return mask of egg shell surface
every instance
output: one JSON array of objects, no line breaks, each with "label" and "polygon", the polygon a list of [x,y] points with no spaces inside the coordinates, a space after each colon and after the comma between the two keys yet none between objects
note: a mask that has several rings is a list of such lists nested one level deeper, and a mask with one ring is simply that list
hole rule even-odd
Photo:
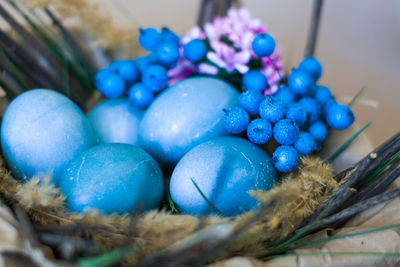
[{"label": "egg shell surface", "polygon": [[[277,174],[271,162],[271,159],[265,151],[245,139],[237,137],[220,137],[215,139],[202,143],[191,150],[180,160],[173,172],[170,182],[170,192],[172,199],[177,205],[178,209],[182,212],[187,214],[200,215],[213,213],[213,210],[200,193],[201,191],[219,212],[226,216],[233,216],[256,208],[259,204],[254,197],[248,193],[252,190],[261,190],[265,191],[271,189],[277,180]],[[200,191],[195,187],[194,181],[200,189]]]},{"label": "egg shell surface", "polygon": [[108,144],[101,144],[86,151],[70,163],[60,179],[59,185],[63,194],[66,196],[67,207],[72,211],[77,212],[89,212],[96,208],[106,214],[116,213],[120,214],[146,211],[156,208],[160,205],[163,193],[163,179],[160,167],[150,155],[140,148],[127,144],[110,143]]},{"label": "egg shell surface", "polygon": [[88,115],[88,117],[99,139],[100,143],[124,143],[133,145],[137,145],[139,124],[143,116],[144,111],[132,106],[127,99],[117,99],[115,100],[106,100],[101,102],[92,109]]},{"label": "egg shell surface", "polygon": [[80,110],[78,106],[65,96],[55,91],[44,89],[33,89],[21,94],[10,103],[3,117],[1,129],[1,144],[4,156],[11,171],[13,176],[20,179],[29,179],[36,175],[42,178],[46,176],[52,177],[52,181],[56,183],[62,171],[69,162],[82,152],[97,143],[97,138],[91,125],[84,113]]},{"label": "egg shell surface", "polygon": [[228,135],[224,127],[224,110],[237,105],[238,99],[238,93],[232,86],[225,82],[216,78],[200,77],[196,77],[183,80],[172,86],[158,96],[146,112],[140,124],[139,133],[139,145],[149,153],[163,166],[172,166],[176,164],[186,152],[195,146],[205,141],[221,136]]}]

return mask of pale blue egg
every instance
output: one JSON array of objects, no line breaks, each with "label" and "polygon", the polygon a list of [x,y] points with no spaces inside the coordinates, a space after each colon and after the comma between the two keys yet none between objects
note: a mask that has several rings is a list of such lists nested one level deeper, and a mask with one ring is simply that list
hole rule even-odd
[{"label": "pale blue egg", "polygon": [[23,179],[29,179],[37,175],[40,177],[48,176],[52,176],[53,182],[56,182],[61,172],[70,161],[83,151],[96,144],[97,139],[89,121],[83,112],[69,99],[63,95],[54,91],[45,89],[35,89],[26,92],[20,95],[10,103],[3,117],[1,131],[1,144],[4,156],[13,175],[18,178]]},{"label": "pale blue egg", "polygon": [[223,123],[224,112],[223,110],[237,105],[238,97],[237,91],[229,84],[221,80],[215,78],[201,77],[197,77],[184,80],[172,86],[156,98],[145,114],[141,122],[139,130],[139,144],[156,159],[160,164],[172,166],[178,162],[183,155],[195,146],[203,142],[219,136],[228,135]]},{"label": "pale blue egg", "polygon": [[87,150],[69,164],[60,179],[59,185],[63,194],[66,196],[66,203],[69,210],[76,212],[89,212],[96,208],[105,214],[118,213],[128,213],[145,211],[159,207],[163,193],[163,179],[160,167],[150,155],[140,148],[128,144],[111,143],[107,144],[101,144]]},{"label": "pale blue egg", "polygon": [[[217,210],[226,216],[234,216],[256,208],[259,205],[255,198],[250,195],[248,191],[255,190],[261,190],[265,191],[271,189],[277,180],[277,174],[272,164],[271,159],[265,151],[243,138],[226,136],[217,138],[203,143],[190,150],[178,163],[173,172],[170,182],[170,193],[173,201],[176,203],[179,210],[184,213],[196,215],[200,215],[212,213],[212,209],[200,192],[201,191]],[[200,188],[196,188],[195,184]]]},{"label": "pale blue egg", "polygon": [[143,115],[143,111],[129,104],[129,100],[125,99],[118,99],[114,100],[106,100],[100,103],[93,108],[88,115],[88,117],[101,143],[124,143],[133,145],[137,145],[139,124]]}]

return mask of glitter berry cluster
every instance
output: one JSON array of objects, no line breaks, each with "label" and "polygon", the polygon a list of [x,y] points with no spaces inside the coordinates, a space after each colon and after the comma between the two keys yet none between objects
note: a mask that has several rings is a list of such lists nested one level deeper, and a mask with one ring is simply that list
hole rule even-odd
[{"label": "glitter berry cluster", "polygon": [[[282,85],[274,95],[263,96],[259,89],[266,81],[259,75],[250,72],[243,77],[243,91],[239,97],[239,106],[225,111],[225,127],[228,132],[235,134],[246,132],[249,140],[256,144],[265,144],[272,140],[276,141],[279,145],[273,153],[272,160],[276,168],[282,172],[291,172],[298,166],[299,156],[305,156],[319,150],[330,133],[329,129],[340,130],[347,129],[355,120],[353,113],[349,107],[338,103],[334,98],[328,87],[316,84],[322,73],[322,67],[319,61],[312,57],[307,57],[289,74],[287,85]],[[267,55],[259,51],[270,51],[272,41],[270,36],[259,35],[254,38],[253,45],[253,51],[261,57]]]}]

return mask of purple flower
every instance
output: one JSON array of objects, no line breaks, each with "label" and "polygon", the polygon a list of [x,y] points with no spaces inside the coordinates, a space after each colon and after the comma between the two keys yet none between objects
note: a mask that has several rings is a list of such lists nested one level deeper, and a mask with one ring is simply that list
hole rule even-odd
[{"label": "purple flower", "polygon": [[[218,74],[218,69],[225,69],[228,73],[232,73],[236,71],[242,74],[246,73],[249,69],[249,63],[251,59],[256,59],[251,47],[252,42],[256,34],[267,32],[267,28],[263,25],[259,19],[252,18],[250,12],[244,8],[228,10],[226,17],[215,17],[212,23],[205,23],[203,32],[200,27],[196,26],[189,30],[181,40],[181,46],[190,41],[197,38],[202,40],[207,39],[211,48],[207,54],[207,62],[200,64],[197,68],[182,57],[179,61],[177,67],[169,71],[169,75],[173,82],[179,81],[196,72],[212,75]],[[269,86],[263,94],[273,94],[278,88],[278,84],[284,75],[283,66],[281,59],[281,50],[278,46],[269,58],[261,58],[261,71],[267,78]]]}]

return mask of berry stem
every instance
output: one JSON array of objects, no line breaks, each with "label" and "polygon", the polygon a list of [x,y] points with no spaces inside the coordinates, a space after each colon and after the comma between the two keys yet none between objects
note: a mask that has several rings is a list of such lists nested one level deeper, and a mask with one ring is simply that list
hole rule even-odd
[{"label": "berry stem", "polygon": [[309,57],[314,56],[315,48],[318,35],[318,30],[320,22],[321,12],[324,0],[314,0],[310,27],[307,40],[305,55],[305,57]]}]

